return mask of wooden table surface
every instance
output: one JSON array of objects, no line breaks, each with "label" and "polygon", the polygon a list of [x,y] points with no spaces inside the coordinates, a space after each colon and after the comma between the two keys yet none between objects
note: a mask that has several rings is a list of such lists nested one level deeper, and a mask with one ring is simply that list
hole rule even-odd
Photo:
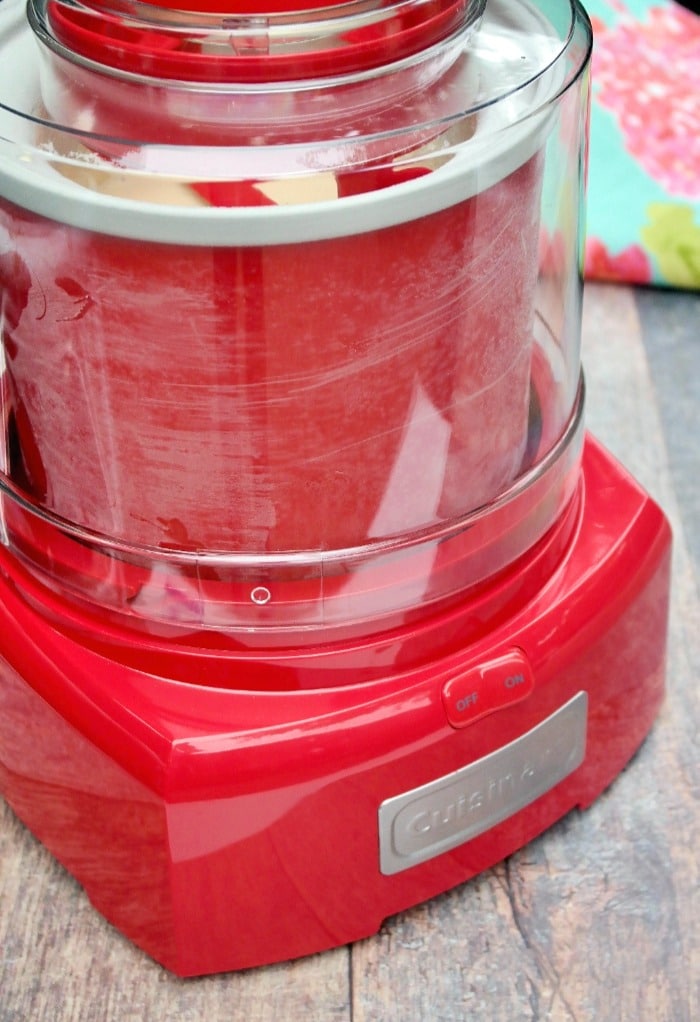
[{"label": "wooden table surface", "polygon": [[588,424],[666,509],[675,531],[674,578],[666,702],[653,732],[631,764],[590,810],[574,813],[504,863],[450,893],[387,921],[377,936],[350,947],[284,965],[194,980],[178,980],[147,958],[95,914],[82,891],[0,801],[0,1022],[169,1022],[229,1022],[433,1022],[548,1020],[567,1022],[695,1022],[700,1019],[699,781],[697,681],[700,677],[700,603],[698,597],[700,539],[700,296],[594,285],[586,288],[583,352],[588,384]]}]

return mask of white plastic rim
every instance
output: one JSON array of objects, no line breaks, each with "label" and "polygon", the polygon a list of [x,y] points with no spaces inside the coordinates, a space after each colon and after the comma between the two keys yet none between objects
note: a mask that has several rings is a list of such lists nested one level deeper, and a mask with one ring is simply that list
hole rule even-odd
[{"label": "white plastic rim", "polygon": [[[489,0],[479,33],[489,45],[489,31],[497,32],[496,42],[519,48],[527,39],[528,63],[542,69],[491,100],[436,124],[413,126],[402,134],[414,136],[417,131],[445,132],[454,124],[475,113],[476,129],[470,138],[436,154],[446,161],[428,174],[377,191],[312,203],[257,207],[181,207],[100,194],[62,175],[53,164],[64,162],[86,169],[162,176],[163,180],[200,180],[203,166],[208,181],[229,180],[234,166],[237,180],[274,176],[284,149],[285,177],[297,158],[296,176],[311,174],[308,144],[241,148],[147,145],[132,149],[125,162],[110,162],[95,154],[93,163],[66,159],[35,140],[44,120],[7,106],[0,92],[0,195],[24,209],[71,226],[121,237],[166,243],[221,247],[297,243],[358,234],[399,224],[448,208],[491,187],[518,169],[544,144],[555,100],[568,85],[564,56],[567,50],[542,12],[525,1],[513,7],[505,0]],[[26,24],[21,0],[4,0],[0,9],[0,51],[3,63],[10,60],[17,65],[13,76],[23,76],[35,42]],[[480,94],[497,93],[493,64],[473,65],[478,56],[462,54],[465,78],[479,77]],[[337,140],[338,151],[372,139]],[[52,124],[54,128],[75,137],[77,131]],[[577,9],[572,9],[571,33],[576,27]],[[321,143],[328,159],[333,143]],[[337,170],[352,169],[343,158]]]}]

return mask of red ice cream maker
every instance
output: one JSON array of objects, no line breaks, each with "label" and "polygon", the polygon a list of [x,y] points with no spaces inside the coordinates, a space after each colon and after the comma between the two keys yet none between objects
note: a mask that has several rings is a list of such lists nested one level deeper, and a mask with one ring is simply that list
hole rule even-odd
[{"label": "red ice cream maker", "polygon": [[299,956],[371,935],[386,917],[459,883],[513,852],[575,806],[586,806],[610,783],[644,739],[663,696],[671,534],[659,508],[584,429],[580,358],[582,207],[591,33],[576,0],[446,0],[353,0],[340,4],[263,0],[2,0],[0,24],[0,788],[12,809],[80,882],[99,911],[152,957],[183,976],[236,969]]}]

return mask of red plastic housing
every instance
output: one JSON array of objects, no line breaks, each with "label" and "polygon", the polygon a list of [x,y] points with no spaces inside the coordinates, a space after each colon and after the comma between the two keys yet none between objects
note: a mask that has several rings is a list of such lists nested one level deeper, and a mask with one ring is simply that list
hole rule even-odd
[{"label": "red plastic housing", "polygon": [[[496,613],[503,596],[495,583],[487,632],[474,631],[475,606],[468,600],[427,621],[353,645],[260,654],[259,673],[295,672],[300,686],[311,666],[329,671],[327,688],[253,692],[173,681],[166,672],[173,657],[164,656],[162,672],[149,654],[140,671],[138,639],[131,651],[131,666],[78,642],[46,615],[46,595],[0,547],[0,788],[17,814],[81,883],[98,910],[134,942],[170,969],[184,976],[242,968],[299,956],[372,935],[385,917],[460,883],[522,846],[575,806],[586,806],[609,784],[638,747],[651,725],[663,696],[670,557],[670,528],[658,507],[595,441],[587,439],[570,541],[553,566],[537,555],[520,565],[523,598]],[[378,814],[381,803],[477,761],[525,734],[583,691],[588,695],[586,754],[580,766],[544,794],[473,839],[391,876],[380,871]],[[193,677],[231,672],[234,653],[188,651]],[[435,635],[443,636],[444,654],[406,668],[402,658],[413,643],[436,649]],[[338,685],[337,671],[358,672],[382,659],[385,668],[375,680]],[[473,695],[486,711],[468,719]]]}]

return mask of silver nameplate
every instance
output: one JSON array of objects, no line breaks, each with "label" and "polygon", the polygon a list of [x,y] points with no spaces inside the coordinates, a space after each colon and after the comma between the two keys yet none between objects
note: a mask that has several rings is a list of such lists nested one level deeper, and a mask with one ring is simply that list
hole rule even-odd
[{"label": "silver nameplate", "polygon": [[582,763],[585,754],[588,698],[583,690],[541,723],[514,741],[479,760],[415,789],[385,800],[379,808],[380,868],[384,875],[394,874],[445,852],[479,835],[537,799],[574,771]]}]

